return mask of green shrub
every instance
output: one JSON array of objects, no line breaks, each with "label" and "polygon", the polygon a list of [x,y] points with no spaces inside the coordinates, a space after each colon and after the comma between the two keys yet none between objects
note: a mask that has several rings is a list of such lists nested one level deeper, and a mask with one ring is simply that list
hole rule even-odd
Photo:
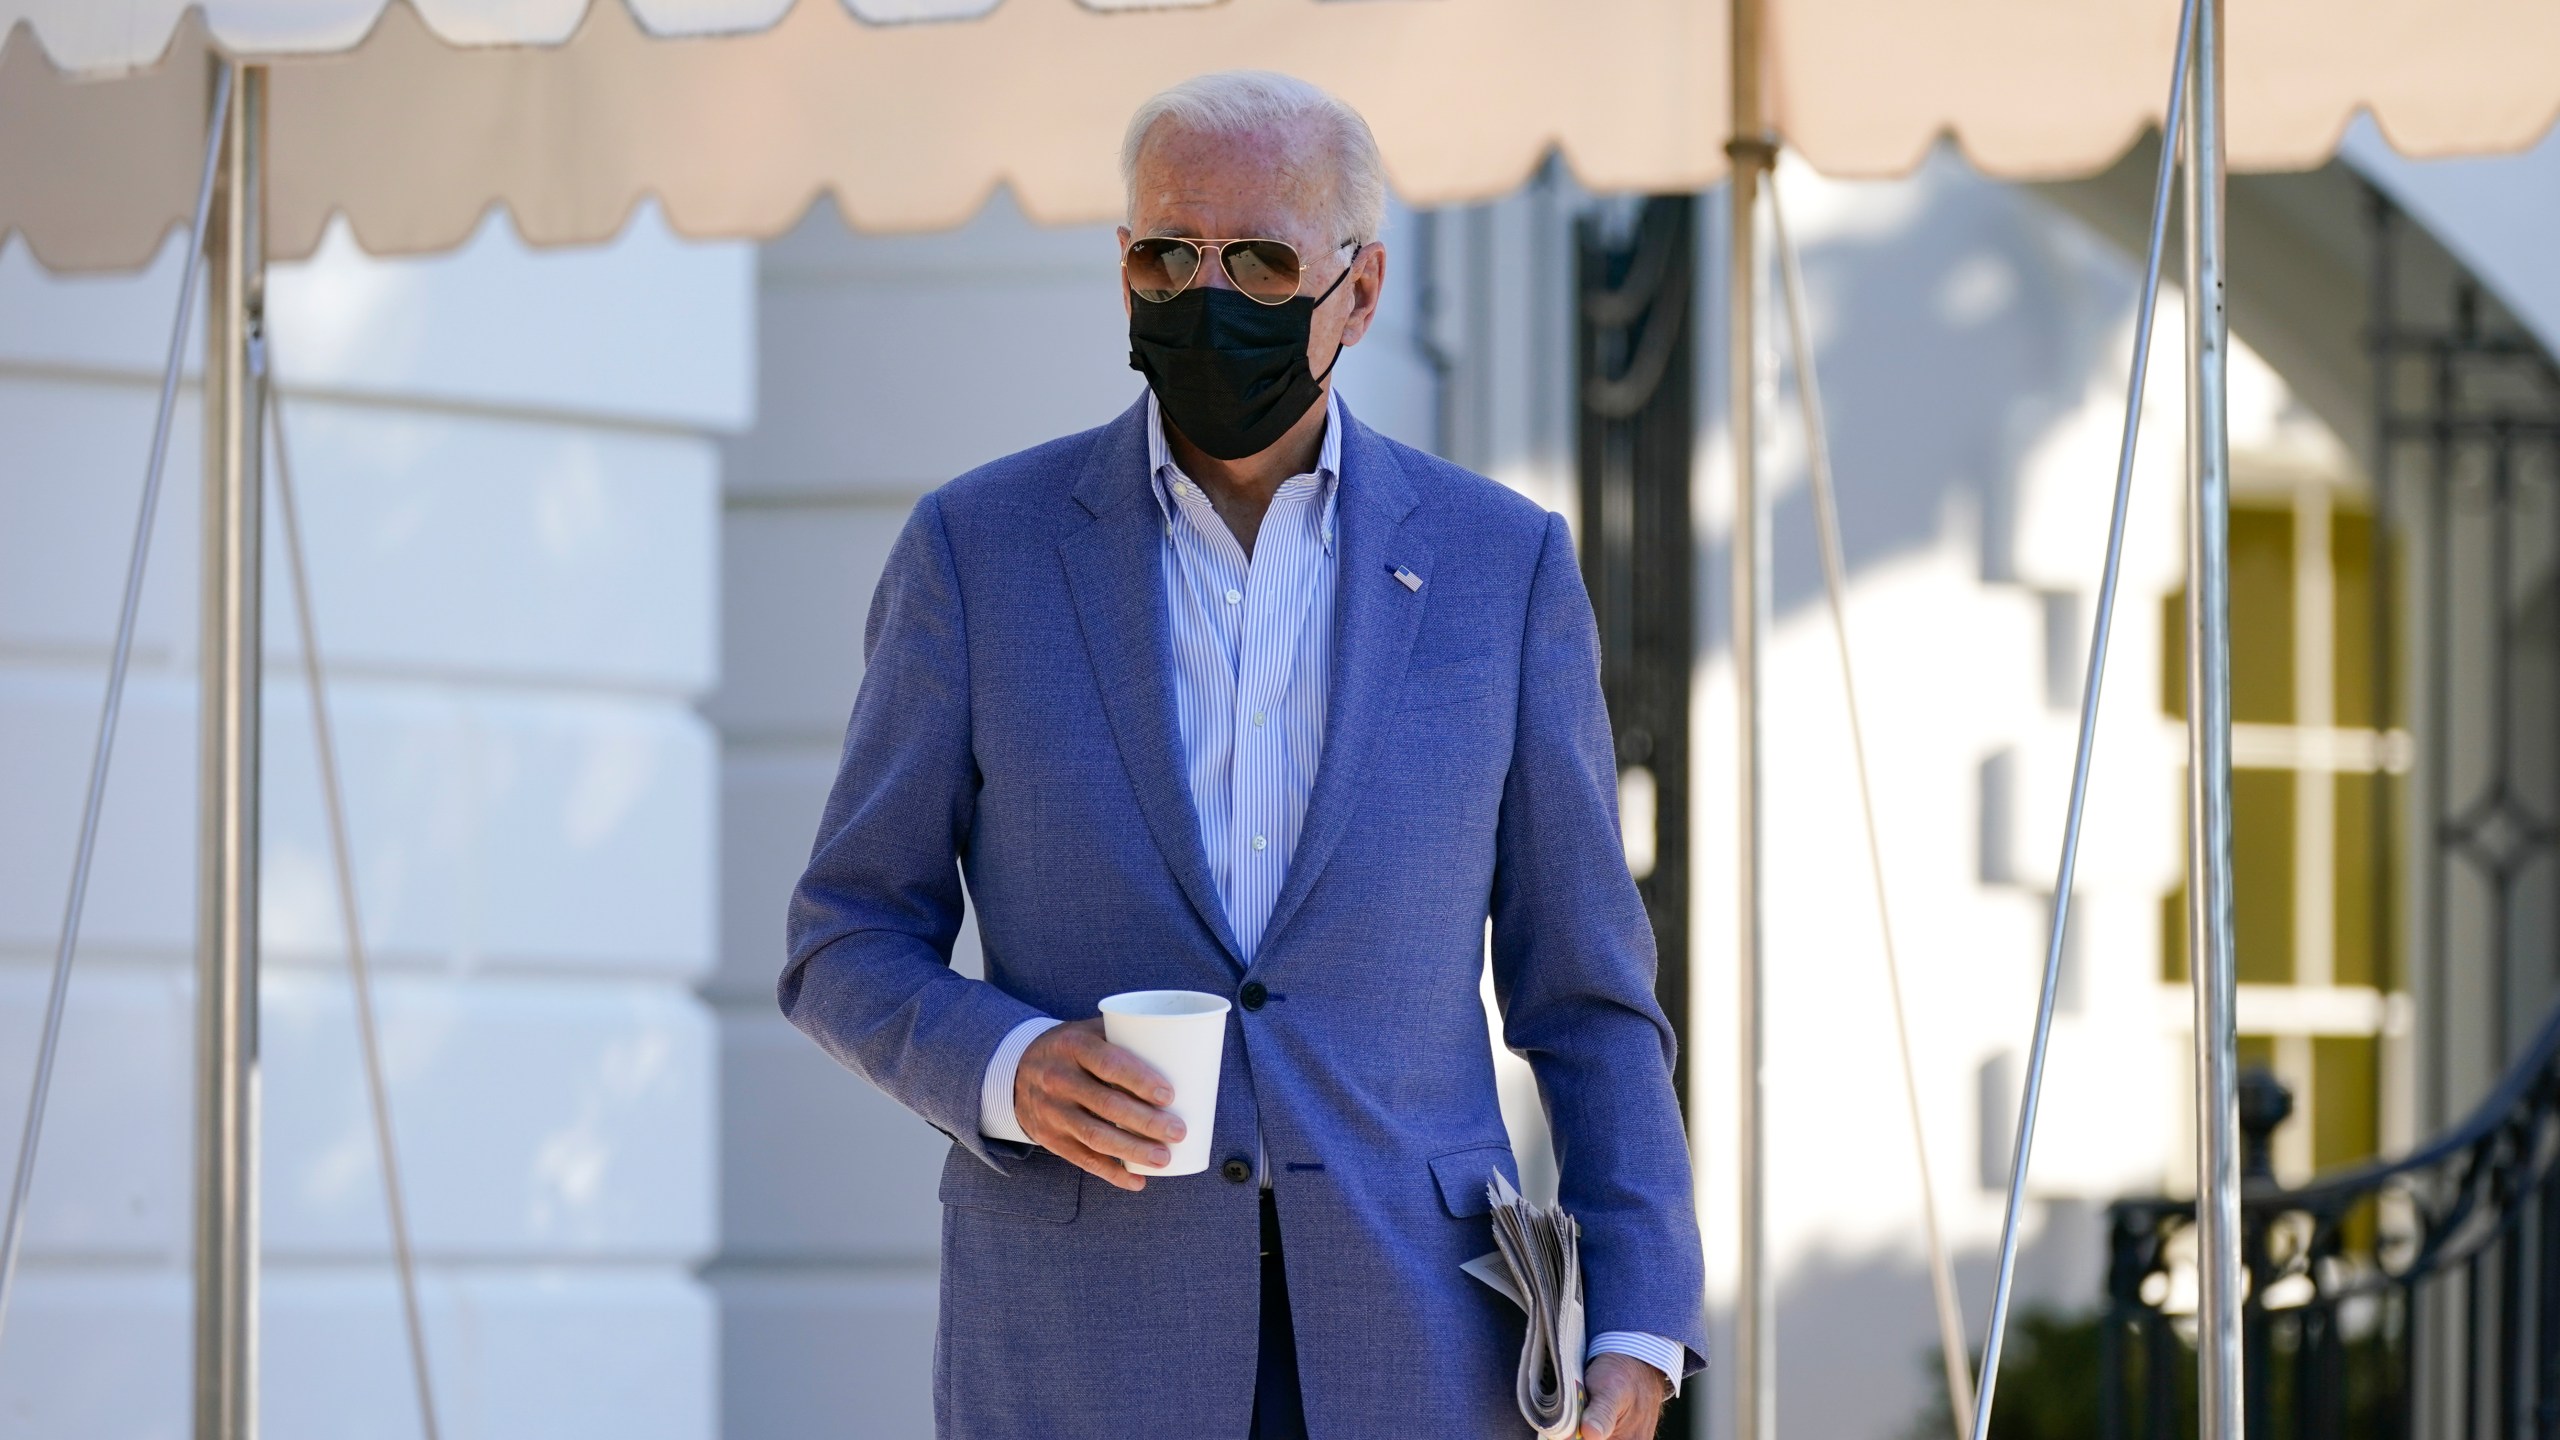
[{"label": "green shrub", "polygon": [[[2013,1313],[1989,1430],[1991,1440],[2088,1440],[2099,1433],[2101,1313],[2032,1308]],[[1931,1399],[1905,1432],[1906,1440],[1955,1440],[1943,1362],[1934,1346],[1923,1357],[1932,1380]],[[1979,1373],[1980,1354],[1970,1357],[1974,1373]]]}]

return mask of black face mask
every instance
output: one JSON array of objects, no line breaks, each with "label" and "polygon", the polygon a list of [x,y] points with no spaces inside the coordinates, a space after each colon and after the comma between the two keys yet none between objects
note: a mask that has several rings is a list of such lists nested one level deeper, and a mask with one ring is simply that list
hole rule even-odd
[{"label": "black face mask", "polygon": [[[1212,457],[1232,462],[1268,449],[1319,401],[1324,377],[1310,372],[1307,359],[1313,313],[1351,273],[1348,267],[1321,296],[1265,305],[1231,289],[1197,285],[1161,303],[1131,294],[1130,367],[1145,374],[1163,412],[1188,440]],[[1342,350],[1339,345],[1324,374],[1329,375]]]}]

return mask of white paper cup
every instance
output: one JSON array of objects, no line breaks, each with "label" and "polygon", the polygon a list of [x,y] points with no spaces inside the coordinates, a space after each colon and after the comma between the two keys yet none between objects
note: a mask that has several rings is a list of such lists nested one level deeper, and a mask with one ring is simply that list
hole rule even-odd
[{"label": "white paper cup", "polygon": [[1118,993],[1099,1002],[1107,1039],[1153,1066],[1170,1083],[1175,1097],[1166,1108],[1183,1120],[1185,1138],[1169,1146],[1171,1161],[1161,1168],[1130,1163],[1131,1173],[1149,1176],[1174,1176],[1201,1173],[1209,1164],[1229,1001],[1217,995],[1180,989]]}]

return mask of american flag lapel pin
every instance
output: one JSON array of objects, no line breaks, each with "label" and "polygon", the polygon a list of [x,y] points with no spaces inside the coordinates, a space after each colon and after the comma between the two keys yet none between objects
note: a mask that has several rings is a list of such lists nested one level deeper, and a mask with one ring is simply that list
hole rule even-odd
[{"label": "american flag lapel pin", "polygon": [[1398,565],[1392,569],[1393,577],[1410,591],[1417,592],[1422,588],[1423,580],[1406,566]]}]

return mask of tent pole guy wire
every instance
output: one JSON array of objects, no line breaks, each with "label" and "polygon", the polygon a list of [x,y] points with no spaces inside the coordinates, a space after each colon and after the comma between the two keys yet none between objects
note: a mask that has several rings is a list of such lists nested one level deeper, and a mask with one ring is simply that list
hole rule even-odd
[{"label": "tent pole guy wire", "polygon": [[[1976,1389],[1978,1398],[1971,1431],[1973,1440],[1986,1440],[2012,1299],[2019,1229],[2057,996],[2114,609],[2116,603],[2153,326],[2166,239],[2167,217],[2181,137],[2198,122],[2185,111],[2200,33],[2199,0],[2184,0],[2154,196],[2104,568],[2085,677],[2072,780],[2031,1050],[2015,1135],[1991,1318]],[[2237,1440],[2208,1429],[2205,1440]],[[2191,392],[2190,414],[2198,407]]]},{"label": "tent pole guy wire", "polygon": [[1767,198],[1805,438],[1825,586],[1839,661],[1851,750],[1882,945],[1881,950],[1917,1173],[1923,1231],[1955,1435],[1971,1433],[1973,1401],[1965,1329],[1958,1288],[1941,1229],[1895,939],[1846,614],[1846,570],[1832,469],[1798,252],[1786,223],[1775,168],[1768,177]]},{"label": "tent pole guy wire", "polygon": [[2186,453],[2188,557],[2186,673],[2188,740],[2187,949],[2193,998],[2193,1052],[2197,1145],[2199,1435],[2202,1440],[2237,1440],[2244,1434],[2239,1133],[2237,1124],[2236,977],[2231,838],[2228,424],[2221,48],[2223,0],[2206,0],[2185,78],[2192,111],[2185,146]]},{"label": "tent pole guy wire", "polygon": [[161,491],[175,405],[195,303],[201,257],[222,142],[232,98],[235,70],[227,64],[217,67],[203,164],[182,264],[178,304],[158,395],[154,428],[115,631],[103,705],[88,780],[65,911],[59,934],[26,1116],[20,1137],[5,1221],[0,1223],[0,1325],[4,1325],[20,1257],[27,1205],[65,1012],[68,989],[93,861],[143,585]]},{"label": "tent pole guy wire", "polygon": [[371,972],[362,931],[341,772],[337,759],[281,397],[273,388],[273,348],[263,335],[253,342],[252,369],[260,376],[267,431],[273,446],[276,486],[308,693],[315,752],[328,826],[361,1055],[376,1139],[391,1241],[423,1437],[439,1440],[437,1419],[410,1230],[398,1160],[373,997]]}]

